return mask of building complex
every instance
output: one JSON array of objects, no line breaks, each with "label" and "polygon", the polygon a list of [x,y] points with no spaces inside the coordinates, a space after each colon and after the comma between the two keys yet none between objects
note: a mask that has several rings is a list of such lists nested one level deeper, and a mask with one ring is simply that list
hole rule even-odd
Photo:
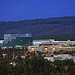
[{"label": "building complex", "polygon": [[4,40],[0,40],[0,46],[3,47],[26,47],[27,46],[28,47],[28,51],[30,52],[35,51],[39,51],[43,52],[52,53],[54,51],[58,51],[63,49],[63,50],[67,49],[65,50],[75,50],[75,41],[69,41],[71,40],[63,41],[56,41],[53,39],[38,39],[34,40],[31,34],[4,34]]}]

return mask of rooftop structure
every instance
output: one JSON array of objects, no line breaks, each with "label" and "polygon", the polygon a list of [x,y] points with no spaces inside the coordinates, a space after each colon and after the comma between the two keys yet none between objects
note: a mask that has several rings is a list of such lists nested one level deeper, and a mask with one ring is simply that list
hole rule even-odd
[{"label": "rooftop structure", "polygon": [[60,43],[56,42],[44,42],[39,45],[58,45]]},{"label": "rooftop structure", "polygon": [[33,40],[33,45],[35,46],[39,46],[41,43],[46,42],[54,41],[54,39],[40,39],[38,40]]},{"label": "rooftop structure", "polygon": [[35,46],[39,46],[41,43],[46,42],[56,42],[60,44],[61,45],[74,45],[75,43],[75,41],[69,41],[71,40],[63,41],[56,41],[53,39],[41,39],[37,40],[33,40],[33,45]]},{"label": "rooftop structure", "polygon": [[72,41],[68,40],[66,41],[50,41],[53,42],[57,42],[61,45],[71,45],[75,44],[75,41]]}]

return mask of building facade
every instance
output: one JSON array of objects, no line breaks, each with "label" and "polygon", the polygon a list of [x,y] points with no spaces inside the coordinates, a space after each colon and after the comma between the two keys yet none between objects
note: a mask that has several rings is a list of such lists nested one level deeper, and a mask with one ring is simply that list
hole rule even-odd
[{"label": "building facade", "polygon": [[1,46],[6,47],[13,47],[20,46],[18,47],[23,46],[30,46],[28,45],[32,46],[32,38],[31,34],[4,34],[4,38],[3,45]]}]

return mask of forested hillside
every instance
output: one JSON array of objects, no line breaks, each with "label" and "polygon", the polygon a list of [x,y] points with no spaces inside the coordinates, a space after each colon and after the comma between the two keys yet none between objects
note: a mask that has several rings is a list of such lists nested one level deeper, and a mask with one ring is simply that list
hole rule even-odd
[{"label": "forested hillside", "polygon": [[35,37],[42,36],[50,36],[54,35],[52,36],[57,35],[57,36],[60,35],[71,35],[75,36],[75,16],[71,16],[73,17],[58,17],[54,18],[40,19],[29,20],[17,21],[12,21],[4,22],[0,22],[0,38],[3,38],[3,35],[6,33],[19,33],[17,34],[24,33],[31,33],[33,37],[34,35]]}]

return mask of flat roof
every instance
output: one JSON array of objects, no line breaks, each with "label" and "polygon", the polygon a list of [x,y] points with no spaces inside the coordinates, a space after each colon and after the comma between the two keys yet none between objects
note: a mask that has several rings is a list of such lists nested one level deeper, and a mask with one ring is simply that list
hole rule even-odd
[{"label": "flat roof", "polygon": [[60,44],[57,42],[44,42],[41,44]]}]

